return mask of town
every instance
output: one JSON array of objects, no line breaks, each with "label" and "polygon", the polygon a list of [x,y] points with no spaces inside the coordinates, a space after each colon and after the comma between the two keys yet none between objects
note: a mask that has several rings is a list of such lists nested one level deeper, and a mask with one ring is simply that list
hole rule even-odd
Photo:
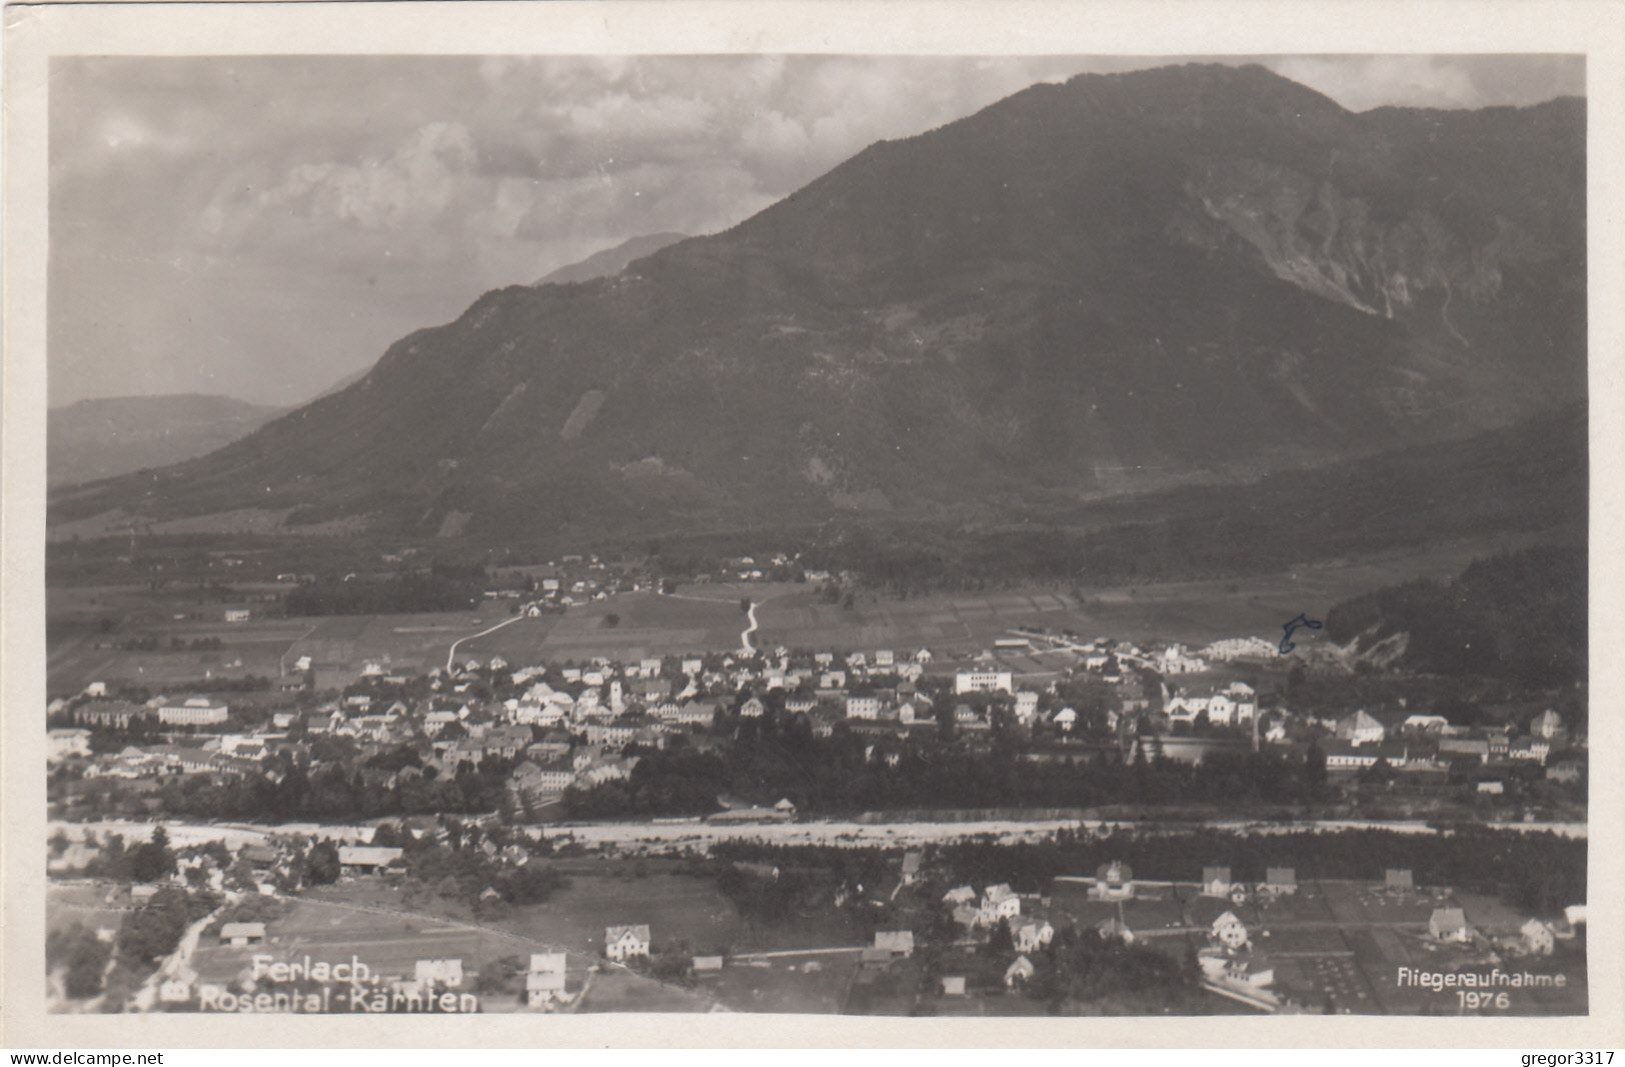
[{"label": "town", "polygon": [[[1583,1011],[1585,728],[1529,700],[1460,720],[1423,702],[1428,690],[1408,678],[1376,690],[1335,671],[1337,649],[1247,635],[1203,644],[1083,636],[1046,618],[1009,624],[982,647],[765,647],[774,629],[757,611],[787,587],[832,588],[842,575],[796,573],[784,556],[761,569],[745,556],[707,585],[545,578],[485,597],[509,605],[500,621],[446,647],[444,661],[411,668],[382,655],[345,668],[292,646],[276,678],[258,686],[228,673],[158,695],[130,677],[100,679],[51,700],[49,718],[53,995],[65,1010],[349,1011],[782,1010],[896,1014]],[[737,649],[626,655],[640,615],[685,597],[735,617]],[[524,628],[563,617],[592,603],[602,643],[566,659],[522,660]],[[1493,990],[1400,981],[1400,973],[1513,975],[1531,981]],[[312,971],[345,963],[309,955],[328,940],[371,975],[366,989]],[[246,607],[226,607],[216,633],[254,625]],[[1516,879],[1505,878],[1508,849],[1525,861]],[[1334,823],[1347,833],[1296,833]]]}]

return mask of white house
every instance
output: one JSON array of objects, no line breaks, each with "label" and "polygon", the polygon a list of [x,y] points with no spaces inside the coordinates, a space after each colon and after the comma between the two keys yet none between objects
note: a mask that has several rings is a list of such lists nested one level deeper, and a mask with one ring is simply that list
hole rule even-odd
[{"label": "white house", "polygon": [[1249,936],[1246,926],[1233,912],[1226,911],[1214,920],[1211,929],[1211,935],[1219,944],[1232,951],[1238,951],[1248,944]]},{"label": "white house", "polygon": [[1537,955],[1551,955],[1555,947],[1555,933],[1551,926],[1536,918],[1530,918],[1520,930],[1524,949],[1527,953]]},{"label": "white house", "polygon": [[565,953],[531,953],[529,969],[526,978],[526,1000],[529,1007],[542,1007],[562,997],[565,991],[566,957]]},{"label": "white house", "polygon": [[1201,891],[1204,896],[1227,897],[1231,894],[1232,885],[1231,868],[1224,866],[1210,866],[1203,868]]},{"label": "white house", "polygon": [[613,926],[606,928],[605,954],[610,960],[619,962],[635,957],[648,957],[650,953],[650,927],[644,923],[637,925]]},{"label": "white house", "polygon": [[414,978],[422,987],[435,986],[447,988],[458,988],[462,986],[464,979],[462,960],[458,958],[437,958],[415,960]]},{"label": "white house", "polygon": [[1008,884],[999,884],[985,888],[980,909],[982,924],[989,926],[996,925],[999,921],[1019,918],[1021,911],[1021,903],[1019,897]]},{"label": "white house", "polygon": [[1463,943],[1472,941],[1472,932],[1465,919],[1464,911],[1460,908],[1438,908],[1433,910],[1429,920],[1429,933],[1435,940],[1458,943]]},{"label": "white house", "polygon": [[1053,939],[1055,931],[1050,922],[1039,920],[1027,920],[1016,925],[1012,932],[1016,950],[1025,953],[1037,951],[1050,943]]}]

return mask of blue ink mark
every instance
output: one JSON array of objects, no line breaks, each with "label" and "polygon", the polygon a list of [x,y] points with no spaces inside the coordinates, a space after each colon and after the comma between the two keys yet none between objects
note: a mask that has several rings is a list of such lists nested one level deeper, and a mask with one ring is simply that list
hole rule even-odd
[{"label": "blue ink mark", "polygon": [[1301,613],[1296,617],[1283,625],[1284,636],[1279,646],[1279,652],[1283,655],[1291,653],[1296,646],[1292,639],[1294,632],[1300,628],[1307,628],[1313,630],[1320,630],[1324,625],[1323,621],[1308,618],[1307,613]]}]

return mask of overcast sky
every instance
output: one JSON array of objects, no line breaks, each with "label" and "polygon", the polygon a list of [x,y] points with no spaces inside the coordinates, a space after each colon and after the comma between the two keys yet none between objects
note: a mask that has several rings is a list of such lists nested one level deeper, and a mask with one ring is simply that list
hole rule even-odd
[{"label": "overcast sky", "polygon": [[[414,329],[452,319],[483,291],[535,278],[633,236],[660,231],[710,233],[740,221],[878,139],[904,137],[954,120],[1035,82],[1181,61],[1170,59],[804,57],[497,58],[468,57],[58,58],[51,67],[50,395],[53,406],[92,396],[206,392],[277,404],[302,401],[377,358],[389,343]],[[1583,91],[1583,60],[1565,57],[1338,57],[1256,59],[1356,110],[1390,104],[1455,108],[1530,103]]]}]

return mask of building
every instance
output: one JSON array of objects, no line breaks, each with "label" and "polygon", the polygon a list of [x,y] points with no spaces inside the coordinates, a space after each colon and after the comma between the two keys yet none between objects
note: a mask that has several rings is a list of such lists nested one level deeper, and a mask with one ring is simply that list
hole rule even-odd
[{"label": "building", "polygon": [[1388,869],[1385,871],[1384,888],[1389,892],[1397,893],[1413,891],[1415,887],[1411,869]]},{"label": "building", "polygon": [[1380,722],[1362,709],[1338,721],[1335,730],[1336,738],[1358,744],[1380,743],[1386,737],[1386,730]]},{"label": "building", "polygon": [[403,849],[397,847],[345,845],[338,848],[341,872],[348,874],[377,874],[402,861]]},{"label": "building", "polygon": [[1530,727],[1531,734],[1544,740],[1550,741],[1562,738],[1566,733],[1562,718],[1558,713],[1551,709],[1547,709],[1532,721]]},{"label": "building", "polygon": [[1232,912],[1226,911],[1215,919],[1211,928],[1211,937],[1229,951],[1238,951],[1249,944],[1249,935],[1245,924]]},{"label": "building", "polygon": [[966,992],[966,977],[962,975],[943,975],[940,980],[943,996],[964,996]]},{"label": "building", "polygon": [[650,928],[646,923],[637,925],[613,926],[606,928],[605,954],[608,959],[619,962],[636,957],[649,957],[651,944]]},{"label": "building", "polygon": [[1004,977],[1006,987],[1014,988],[1023,985],[1034,977],[1036,972],[1034,966],[1026,956],[1022,955],[1017,957],[1006,970]]},{"label": "building", "polygon": [[698,955],[693,957],[691,968],[695,974],[710,973],[722,972],[724,965],[724,957],[720,955]]},{"label": "building", "polygon": [[922,859],[922,853],[918,851],[909,851],[904,854],[901,867],[901,881],[903,885],[910,885],[918,880]]},{"label": "building", "polygon": [[244,608],[232,608],[224,610],[224,622],[235,624],[247,622],[251,619],[251,610]]},{"label": "building", "polygon": [[204,697],[193,697],[180,704],[162,704],[159,709],[159,722],[166,725],[193,726],[220,725],[228,721],[228,707],[224,704],[218,704]]},{"label": "building", "polygon": [[1464,911],[1460,908],[1435,908],[1430,916],[1428,926],[1430,935],[1436,940],[1457,943],[1465,943],[1472,941],[1472,932],[1465,919]]},{"label": "building", "polygon": [[1049,944],[1053,939],[1055,932],[1053,927],[1049,922],[1040,920],[1027,920],[1016,925],[1012,932],[1016,951],[1024,953],[1036,952]]},{"label": "building", "polygon": [[881,699],[875,696],[849,696],[846,701],[846,717],[853,719],[874,720],[879,718],[883,707]]},{"label": "building", "polygon": [[230,922],[222,925],[219,935],[220,942],[236,947],[262,944],[266,936],[265,924],[261,922]]},{"label": "building", "polygon": [[999,884],[985,888],[980,908],[981,920],[984,925],[993,926],[1002,920],[1013,920],[1021,915],[1021,903],[1019,897],[1008,884]]},{"label": "building", "polygon": [[525,986],[526,1004],[533,1008],[544,1007],[561,998],[565,991],[566,967],[566,954],[556,953],[531,953]]},{"label": "building", "polygon": [[1210,866],[1203,868],[1201,891],[1203,895],[1217,897],[1229,897],[1232,887],[1231,868],[1223,866]]},{"label": "building", "polygon": [[1551,926],[1536,918],[1531,918],[1523,926],[1520,931],[1523,942],[1523,948],[1526,953],[1534,955],[1551,955],[1555,948],[1555,932]]},{"label": "building", "polygon": [[422,987],[460,988],[465,980],[461,958],[438,958],[415,960],[414,979]]},{"label": "building", "polygon": [[1132,869],[1128,864],[1116,859],[1100,866],[1097,870],[1094,884],[1090,893],[1093,898],[1101,900],[1121,900],[1132,899],[1135,893]]},{"label": "building", "polygon": [[972,693],[1001,692],[1008,694],[1013,692],[1013,673],[1008,670],[1001,670],[994,666],[979,666],[967,670],[956,672],[954,694],[961,695]]},{"label": "building", "polygon": [[88,757],[91,753],[90,742],[91,732],[87,729],[66,728],[48,730],[48,761],[54,762],[73,757]]},{"label": "building", "polygon": [[886,952],[893,957],[911,957],[914,950],[914,935],[912,930],[906,931],[875,931],[873,946],[874,950]]},{"label": "building", "polygon": [[1294,868],[1282,867],[1269,867],[1266,871],[1266,877],[1259,887],[1259,892],[1273,896],[1292,895],[1298,892],[1298,884],[1296,880]]}]

